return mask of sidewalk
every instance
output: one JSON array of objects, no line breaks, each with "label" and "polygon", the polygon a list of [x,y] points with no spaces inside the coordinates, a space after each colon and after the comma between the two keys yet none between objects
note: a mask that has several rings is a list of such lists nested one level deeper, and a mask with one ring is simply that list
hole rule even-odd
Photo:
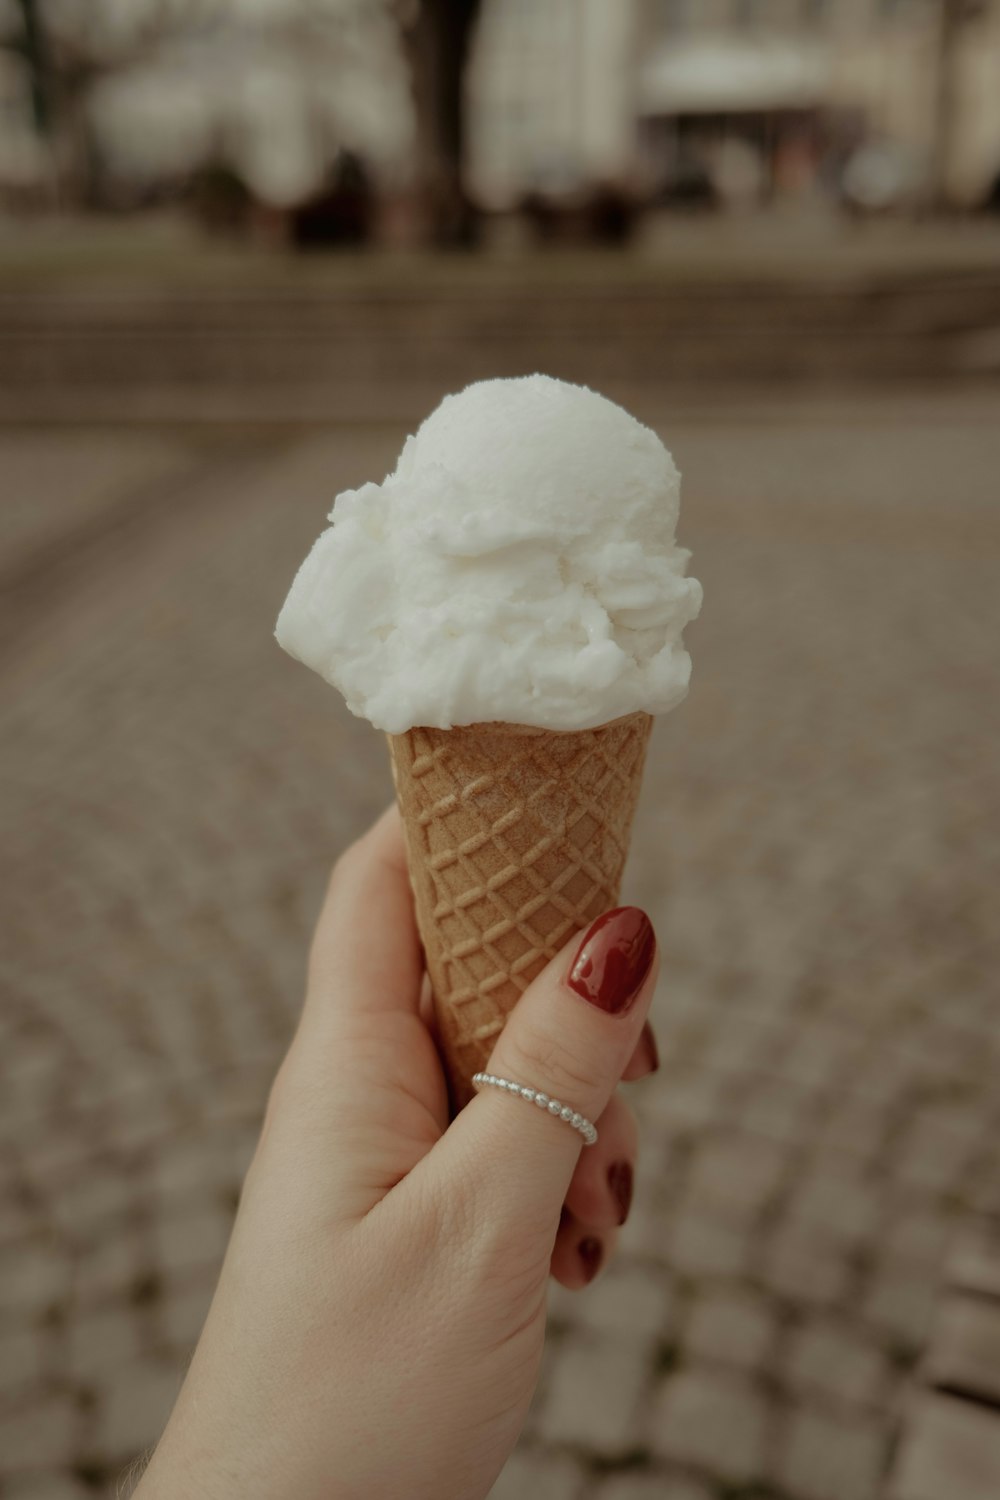
[{"label": "sidewalk", "polygon": [[621,250],[554,248],[531,254],[525,238],[510,226],[493,233],[493,244],[478,254],[380,250],[293,255],[278,248],[209,238],[179,218],[152,215],[145,219],[42,220],[35,222],[0,218],[0,282],[9,287],[160,286],[234,288],[249,285],[296,285],[319,289],[341,287],[479,287],[511,282],[556,286],[569,282],[655,284],[665,281],[731,282],[750,277],[782,283],[819,277],[838,280],[995,272],[1000,266],[1000,221],[994,218],[915,221],[906,218],[856,222],[819,209],[814,214],[648,216],[631,247]]},{"label": "sidewalk", "polygon": [[[750,1493],[785,1500],[877,1500],[906,1380],[924,1341],[948,1244],[971,1223],[1000,1215],[996,1157],[1000,947],[994,909],[1000,708],[993,688],[1000,520],[994,500],[1000,445],[992,398],[883,396],[672,407],[651,387],[642,413],[658,424],[685,474],[683,537],[707,592],[703,619],[690,633],[696,673],[689,702],[657,728],[625,895],[651,909],[666,955],[656,1014],[664,1068],[635,1092],[644,1141],[635,1208],[614,1269],[583,1297],[556,1293],[542,1388],[497,1500],[713,1500]],[[390,467],[404,429],[386,422],[292,438],[287,432],[8,430],[0,436],[0,471],[26,508],[4,562],[16,603],[0,668],[8,713],[9,788],[0,826],[8,896],[0,1057],[0,1461],[4,1500],[76,1500],[110,1491],[121,1469],[157,1437],[203,1319],[270,1080],[296,1017],[309,930],[330,862],[391,795],[377,737],[272,643],[272,623],[291,576],[337,490]]]},{"label": "sidewalk", "polygon": [[625,401],[637,386],[708,399],[770,384],[793,393],[804,383],[818,389],[937,387],[944,379],[964,388],[995,389],[1000,376],[1000,228],[988,224],[848,226],[712,220],[650,227],[648,244],[627,252],[490,253],[477,256],[330,255],[313,258],[220,249],[163,228],[114,236],[106,229],[75,232],[57,245],[29,234],[0,245],[0,423],[295,425],[408,418],[470,380],[538,370],[594,385]]}]

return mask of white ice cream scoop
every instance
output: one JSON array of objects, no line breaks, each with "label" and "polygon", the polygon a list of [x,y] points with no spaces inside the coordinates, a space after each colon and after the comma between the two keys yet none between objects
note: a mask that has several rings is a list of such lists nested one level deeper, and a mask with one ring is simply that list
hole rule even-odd
[{"label": "white ice cream scoop", "polygon": [[403,447],[395,471],[383,481],[339,494],[327,528],[301,566],[279,618],[276,632],[280,645],[342,691],[350,710],[393,735],[420,725],[441,728],[495,720],[565,731],[590,728],[639,710],[658,715],[674,707],[686,693],[691,669],[681,632],[701,609],[701,585],[684,574],[690,553],[675,544],[680,478],[670,454],[656,435],[617,405],[586,388],[536,375],[477,383],[445,399]]}]

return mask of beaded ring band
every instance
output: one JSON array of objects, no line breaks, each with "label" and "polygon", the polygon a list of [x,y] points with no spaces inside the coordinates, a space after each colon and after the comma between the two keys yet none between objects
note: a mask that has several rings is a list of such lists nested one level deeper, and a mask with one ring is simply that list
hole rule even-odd
[{"label": "beaded ring band", "polygon": [[570,1106],[542,1092],[490,1073],[480,1072],[473,1076],[472,1083],[475,1087],[493,1087],[521,1097],[565,1122],[582,1135],[586,1146],[595,1144],[599,1134],[593,1123]]}]

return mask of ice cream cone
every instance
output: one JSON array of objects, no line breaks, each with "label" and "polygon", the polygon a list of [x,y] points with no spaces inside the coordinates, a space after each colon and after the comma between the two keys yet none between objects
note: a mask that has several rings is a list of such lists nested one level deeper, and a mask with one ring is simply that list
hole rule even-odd
[{"label": "ice cream cone", "polygon": [[652,721],[640,711],[591,730],[561,732],[496,722],[444,730],[420,727],[388,737],[396,789],[403,820],[418,923],[432,989],[437,1025],[453,1107],[459,1109],[472,1097],[471,1076],[484,1065],[509,1012],[532,979],[572,935],[617,902]]}]

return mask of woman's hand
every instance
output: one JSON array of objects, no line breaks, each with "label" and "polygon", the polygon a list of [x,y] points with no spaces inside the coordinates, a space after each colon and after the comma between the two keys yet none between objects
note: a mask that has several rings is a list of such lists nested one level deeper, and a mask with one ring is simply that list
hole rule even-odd
[{"label": "woman's hand", "polygon": [[578,935],[525,992],[496,1045],[488,1070],[562,1099],[599,1125],[599,1143],[584,1150],[578,1133],[540,1108],[487,1087],[449,1125],[444,1078],[421,1004],[422,968],[398,816],[393,808],[337,865],[316,933],[302,1022],[274,1085],[212,1308],[170,1422],[139,1488],[140,1499],[294,1500],[473,1500],[487,1494],[517,1440],[536,1383],[542,1348],[548,1271],[569,1287],[582,1287],[608,1258],[628,1208],[636,1146],[636,1122],[614,1091],[617,1081],[653,1070],[656,1054],[645,1018],[657,968],[653,931],[642,914],[629,907]]}]

